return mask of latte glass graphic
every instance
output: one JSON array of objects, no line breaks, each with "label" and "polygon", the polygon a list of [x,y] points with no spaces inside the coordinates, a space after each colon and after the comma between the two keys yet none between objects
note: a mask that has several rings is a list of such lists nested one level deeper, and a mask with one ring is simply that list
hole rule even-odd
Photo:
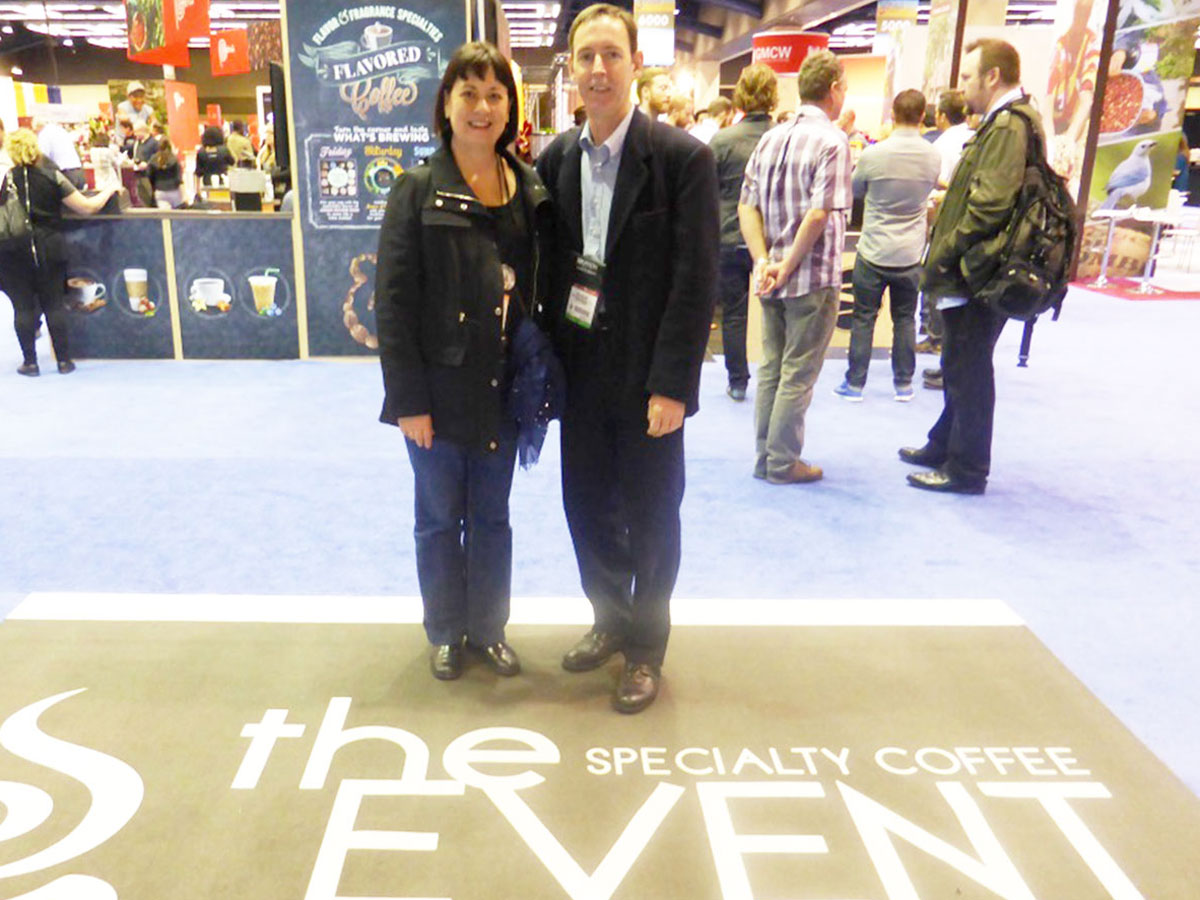
[{"label": "latte glass graphic", "polygon": [[392,39],[393,29],[389,26],[377,22],[365,27],[362,39],[363,47],[368,50],[377,50],[390,44]]},{"label": "latte glass graphic", "polygon": [[247,277],[252,291],[256,313],[263,314],[274,306],[277,278],[270,275],[257,275]]},{"label": "latte glass graphic", "polygon": [[142,268],[127,268],[123,272],[130,307],[135,312],[141,312],[148,301],[148,285],[147,270]]}]

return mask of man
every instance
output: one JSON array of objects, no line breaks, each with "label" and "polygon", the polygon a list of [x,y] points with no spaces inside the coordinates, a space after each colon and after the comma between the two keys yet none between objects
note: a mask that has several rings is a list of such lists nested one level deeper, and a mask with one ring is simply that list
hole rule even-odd
[{"label": "man", "polygon": [[711,101],[706,110],[701,111],[697,121],[690,131],[693,137],[709,145],[714,137],[721,130],[726,128],[732,123],[735,111],[733,102],[729,98],[718,96]]},{"label": "man", "polygon": [[146,102],[146,88],[140,81],[131,81],[127,86],[127,99],[119,103],[117,107],[117,118],[126,120],[136,125],[139,121],[148,127],[155,122],[155,115],[153,109]]},{"label": "man", "polygon": [[131,151],[133,170],[137,173],[136,192],[140,205],[152,208],[156,206],[153,195],[153,188],[148,176],[149,162],[158,151],[159,141],[152,136],[150,128],[145,122],[137,121],[133,125],[134,141]]},{"label": "man", "polygon": [[753,262],[741,233],[737,209],[747,164],[761,137],[774,126],[770,115],[778,100],[777,79],[772,69],[764,64],[754,64],[743,69],[734,91],[734,105],[745,113],[741,121],[716,133],[709,143],[716,162],[720,196],[721,232],[719,300],[722,311],[722,341],[728,378],[727,395],[735,401],[744,401],[750,376],[747,360],[746,331],[749,280]]},{"label": "man", "polygon": [[39,149],[44,156],[57,166],[74,186],[81,190],[86,189],[86,177],[74,138],[57,122],[44,120],[39,117],[35,122],[35,127]]},{"label": "man", "polygon": [[967,122],[967,105],[962,93],[956,90],[947,90],[940,94],[936,110],[936,121],[941,133],[933,144],[942,156],[942,163],[939,175],[939,187],[943,189],[948,186],[953,170],[962,154],[963,148],[974,132]]},{"label": "man", "polygon": [[643,70],[636,80],[639,110],[654,121],[666,115],[669,109],[673,88],[670,76],[667,70],[662,68],[648,68]]},{"label": "man", "polygon": [[874,330],[884,290],[888,290],[893,332],[891,360],[895,401],[907,402],[913,399],[912,381],[915,369],[915,321],[921,258],[925,245],[927,199],[935,186],[941,166],[941,154],[918,132],[926,104],[921,91],[903,90],[893,99],[892,110],[894,129],[887,139],[864,149],[852,177],[855,198],[865,198],[864,220],[852,276],[854,303],[847,375],[835,393],[850,401],[861,401],[870,363]]},{"label": "man", "polygon": [[226,143],[236,163],[240,164],[244,161],[255,162],[255,154],[252,142],[246,135],[246,127],[244,122],[240,120],[235,120],[231,123],[230,130]]},{"label": "man", "polygon": [[[961,92],[956,90],[947,90],[940,94],[936,110],[936,121],[941,133],[933,145],[941,153],[942,161],[938,181],[938,189],[931,197],[932,207],[939,205],[965,145],[974,132],[967,120],[968,108]],[[941,316],[931,301],[923,297],[921,304],[921,325],[926,337],[915,346],[918,353],[931,353],[940,355],[943,330]],[[923,370],[923,383],[926,388],[938,390],[944,389],[940,367]]]},{"label": "man", "polygon": [[[945,331],[942,358],[944,409],[922,448],[902,448],[898,453],[904,462],[932,467],[932,471],[908,475],[908,481],[913,487],[940,492],[983,494],[989,473],[995,393],[992,353],[1006,320],[972,297],[973,290],[983,286],[995,271],[1008,222],[1024,177],[1029,140],[1042,140],[1040,120],[1020,86],[1020,61],[1016,50],[1008,43],[991,38],[971,42],[961,63],[960,82],[969,109],[984,115],[974,140],[967,145],[952,177],[932,234],[921,287],[942,313]],[[1032,118],[1037,133],[1030,135],[1023,119],[1006,109],[1011,105]]]},{"label": "man", "polygon": [[685,130],[689,130],[695,125],[694,104],[691,97],[682,93],[675,93],[670,97],[666,118],[667,123]]},{"label": "man", "polygon": [[811,52],[802,63],[797,79],[801,107],[789,124],[769,131],[760,141],[747,166],[738,212],[743,236],[755,262],[757,287],[762,305],[763,354],[756,401],[756,460],[753,475],[774,484],[810,483],[822,478],[822,469],[801,459],[805,416],[836,320],[846,222],[852,205],[851,162],[847,136],[835,123],[842,109],[847,91],[842,64],[831,51]]},{"label": "man", "polygon": [[562,659],[566,670],[580,672],[598,668],[619,650],[626,661],[612,703],[619,712],[635,713],[651,705],[658,693],[669,630],[669,603],[680,561],[680,508],[684,487],[684,418],[698,409],[698,383],[712,315],[717,271],[719,217],[715,168],[710,150],[682,131],[652,120],[632,106],[630,89],[642,61],[632,14],[609,4],[595,4],[579,12],[568,35],[572,73],[588,115],[587,125],[559,136],[537,159],[538,172],[555,200],[559,218],[554,259],[555,300],[544,309],[567,373],[568,397],[561,430],[564,504],[584,590],[594,608],[594,626]]}]

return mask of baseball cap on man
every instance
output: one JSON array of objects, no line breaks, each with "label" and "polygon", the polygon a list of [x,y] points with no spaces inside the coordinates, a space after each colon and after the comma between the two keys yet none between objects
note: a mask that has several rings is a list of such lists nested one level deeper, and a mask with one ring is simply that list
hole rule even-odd
[{"label": "baseball cap on man", "polygon": [[135,93],[140,92],[145,93],[146,88],[140,81],[130,81],[127,87],[127,97]]}]

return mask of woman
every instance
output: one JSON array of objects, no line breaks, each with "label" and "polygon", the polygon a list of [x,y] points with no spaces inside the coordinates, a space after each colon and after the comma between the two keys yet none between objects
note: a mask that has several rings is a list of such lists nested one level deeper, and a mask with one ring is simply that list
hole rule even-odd
[{"label": "woman", "polygon": [[212,179],[217,176],[224,177],[234,162],[233,156],[226,144],[221,129],[215,126],[209,125],[204,128],[201,139],[201,146],[197,153],[195,168],[196,186],[197,194],[202,184],[213,184]]},{"label": "woman", "polygon": [[170,140],[165,136],[160,139],[158,149],[149,161],[147,173],[152,189],[156,207],[160,209],[174,209],[182,205],[182,173],[179,161],[175,154]]},{"label": "woman", "polygon": [[117,191],[122,185],[120,169],[120,152],[112,146],[112,140],[108,132],[98,131],[92,137],[90,143],[90,160],[94,175],[94,181],[96,189],[101,190],[111,189]]},{"label": "woman", "polygon": [[33,228],[32,241],[9,246],[0,251],[0,288],[10,296],[14,306],[14,324],[23,357],[18,373],[27,376],[39,376],[35,339],[39,318],[45,317],[60,374],[76,370],[69,353],[64,290],[67,264],[65,240],[60,232],[63,206],[79,214],[92,214],[99,211],[113,194],[113,189],[103,190],[87,198],[40,154],[36,136],[30,129],[19,129],[5,135],[5,148],[14,165],[5,178],[4,191],[15,190],[29,215]]},{"label": "woman", "polygon": [[539,255],[545,256],[552,211],[549,196],[533,170],[507,153],[518,127],[516,89],[509,63],[493,45],[476,41],[459,47],[445,70],[435,105],[435,127],[443,144],[424,164],[403,173],[392,187],[379,239],[376,308],[385,393],[381,422],[401,427],[415,478],[416,555],[433,676],[447,681],[462,674],[465,648],[477,652],[499,675],[512,676],[520,671],[519,658],[505,640],[511,585],[511,531],[507,509],[516,452],[516,427],[504,404],[511,377],[509,347],[517,322],[538,307],[545,293],[548,266],[538,266]]}]

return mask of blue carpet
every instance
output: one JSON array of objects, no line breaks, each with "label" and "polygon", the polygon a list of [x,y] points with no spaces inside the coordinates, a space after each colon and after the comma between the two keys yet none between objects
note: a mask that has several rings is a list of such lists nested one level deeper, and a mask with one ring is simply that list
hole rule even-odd
[{"label": "blue carpet", "polygon": [[[1200,326],[1200,304],[1120,301],[1083,294],[1068,300],[1062,321],[1038,324],[1030,368],[1015,367],[1020,326],[1010,324],[997,350],[998,398],[992,482],[985,497],[934,496],[906,487],[896,447],[920,443],[940,410],[940,395],[922,390],[910,405],[892,401],[887,360],[874,360],[863,404],[849,404],[831,393],[844,374],[844,360],[828,360],[809,413],[806,457],[826,468],[826,479],[817,485],[776,487],[752,479],[754,381],[746,404],[727,399],[721,362],[705,365],[701,414],[689,422],[684,558],[676,598],[803,597],[829,598],[996,597],[1010,604],[1054,652],[1193,789],[1200,794],[1200,670],[1195,651],[1200,635],[1197,503],[1200,483],[1194,345]],[[377,364],[369,361],[249,362],[84,362],[72,377],[57,376],[43,340],[44,376],[30,380],[9,374],[19,361],[10,337],[0,378],[0,611],[32,590],[415,595],[411,476],[398,431],[376,423],[381,393]],[[561,507],[555,431],[537,468],[517,474],[514,490],[515,595],[578,596],[578,582]]]}]

